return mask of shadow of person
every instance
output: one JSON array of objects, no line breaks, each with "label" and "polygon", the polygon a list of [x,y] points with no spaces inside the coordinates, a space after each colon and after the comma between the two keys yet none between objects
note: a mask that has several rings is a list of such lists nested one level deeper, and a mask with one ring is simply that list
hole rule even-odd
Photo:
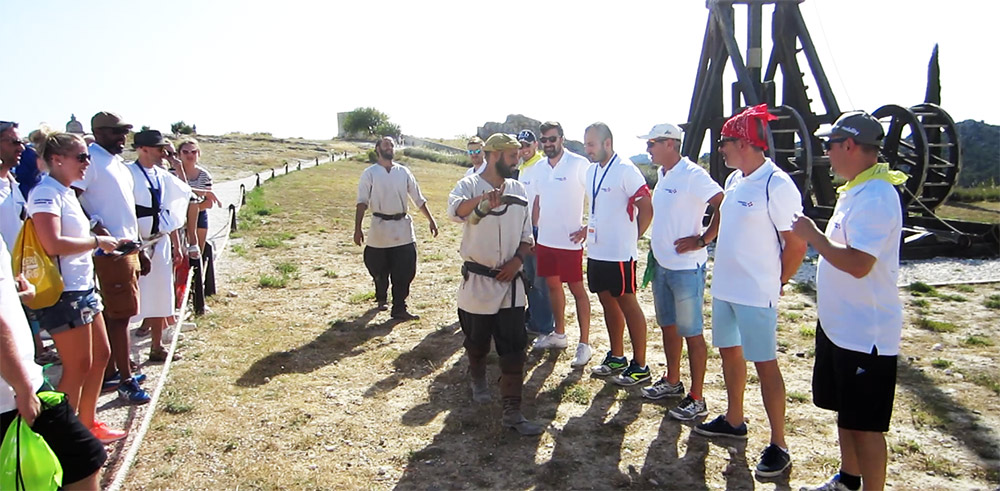
[{"label": "shadow of person", "polygon": [[535,457],[540,437],[522,437],[516,431],[502,427],[500,423],[502,409],[495,381],[500,377],[494,353],[488,357],[487,373],[493,400],[490,404],[476,404],[472,402],[466,372],[468,364],[464,357],[449,369],[438,374],[430,384],[427,402],[412,407],[401,416],[402,424],[408,426],[424,426],[432,423],[444,414],[442,428],[425,447],[410,453],[404,472],[395,489],[453,489],[459,485],[475,488],[497,488],[501,489],[528,488],[537,469]]},{"label": "shadow of person", "polygon": [[[664,413],[657,435],[649,445],[644,463],[638,477],[642,483],[646,483],[655,487],[663,486],[672,489],[684,489],[688,490],[707,489],[705,478],[705,462],[708,452],[708,441],[704,438],[691,433],[690,428],[693,424],[674,420]],[[686,451],[683,457],[679,456],[678,445],[684,426],[688,426],[688,437],[685,445]]]},{"label": "shadow of person", "polygon": [[333,321],[327,330],[305,345],[285,351],[271,353],[253,363],[236,382],[237,387],[256,387],[266,383],[275,376],[285,373],[308,373],[325,366],[347,356],[354,355],[358,347],[373,338],[386,335],[401,321],[392,319],[373,325],[368,324],[380,312],[374,307],[351,321]]},{"label": "shadow of person", "polygon": [[410,350],[402,353],[392,361],[394,369],[392,374],[374,384],[364,393],[364,397],[374,397],[388,392],[403,383],[407,379],[420,379],[438,370],[442,364],[462,348],[464,339],[456,321],[451,325],[439,328],[425,336],[420,342]]},{"label": "shadow of person", "polygon": [[[538,473],[536,484],[538,488],[549,489],[582,488],[596,488],[601,489],[628,486],[632,485],[632,477],[621,472],[619,468],[622,446],[628,426],[637,419],[643,405],[637,397],[619,398],[624,389],[608,383],[593,397],[587,410],[580,416],[570,418],[562,429],[554,435],[555,441],[551,459],[543,465],[542,471]],[[616,401],[619,405],[618,410],[608,419],[609,414]],[[601,482],[595,482],[587,476],[603,476]],[[581,472],[585,466],[588,472]],[[579,372],[574,372],[579,379]]]}]

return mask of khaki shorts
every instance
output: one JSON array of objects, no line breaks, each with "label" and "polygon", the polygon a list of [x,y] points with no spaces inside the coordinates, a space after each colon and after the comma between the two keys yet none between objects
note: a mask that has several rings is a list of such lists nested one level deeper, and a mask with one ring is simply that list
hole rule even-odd
[{"label": "khaki shorts", "polygon": [[137,253],[124,256],[110,256],[98,255],[94,256],[94,264],[100,286],[100,291],[104,301],[104,316],[113,319],[128,319],[138,314],[139,310],[139,296],[138,279],[140,275],[140,266]]}]

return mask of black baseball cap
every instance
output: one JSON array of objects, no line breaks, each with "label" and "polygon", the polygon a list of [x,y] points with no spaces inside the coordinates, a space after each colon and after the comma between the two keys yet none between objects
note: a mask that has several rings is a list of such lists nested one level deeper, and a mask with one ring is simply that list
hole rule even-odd
[{"label": "black baseball cap", "polygon": [[842,114],[827,131],[816,131],[815,136],[823,138],[838,136],[841,137],[848,137],[860,144],[864,144],[876,146],[881,146],[884,136],[884,131],[880,122],[869,114],[863,111],[855,111]]},{"label": "black baseball cap", "polygon": [[142,147],[160,147],[167,146],[169,143],[164,138],[161,132],[156,130],[144,130],[146,131],[141,131],[135,134],[133,147],[137,148]]},{"label": "black baseball cap", "polygon": [[534,143],[536,140],[536,136],[531,130],[525,129],[520,131],[517,135],[517,140],[520,142]]}]

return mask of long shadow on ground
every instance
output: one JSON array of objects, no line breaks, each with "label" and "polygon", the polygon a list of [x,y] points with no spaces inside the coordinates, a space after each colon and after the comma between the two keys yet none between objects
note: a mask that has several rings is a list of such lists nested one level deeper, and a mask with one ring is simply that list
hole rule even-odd
[{"label": "long shadow on ground", "polygon": [[395,370],[392,374],[376,383],[366,390],[364,397],[373,397],[390,391],[408,379],[420,379],[438,370],[442,364],[461,348],[464,337],[458,329],[458,321],[448,326],[439,328],[423,338],[420,343],[410,350],[402,353],[392,362]]},{"label": "long shadow on ground", "polygon": [[243,387],[253,387],[263,385],[274,376],[285,373],[309,373],[345,357],[360,353],[358,347],[371,339],[389,334],[395,325],[402,321],[388,320],[379,324],[369,325],[369,322],[378,314],[378,309],[372,308],[353,320],[331,322],[330,328],[305,345],[289,350],[272,353],[258,360],[236,381],[236,385]]},{"label": "long shadow on ground", "polygon": [[908,363],[902,361],[898,364],[899,384],[914,394],[921,405],[944,423],[943,429],[961,441],[979,457],[981,465],[986,469],[995,469],[1000,458],[1000,440],[995,429],[983,424],[981,418],[935,385],[934,381],[922,372],[918,371]]}]

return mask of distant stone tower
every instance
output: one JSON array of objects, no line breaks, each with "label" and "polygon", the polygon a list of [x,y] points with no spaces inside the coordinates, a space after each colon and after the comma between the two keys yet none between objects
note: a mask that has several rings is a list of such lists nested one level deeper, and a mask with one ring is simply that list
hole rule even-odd
[{"label": "distant stone tower", "polygon": [[66,132],[81,135],[85,133],[82,124],[75,118],[75,114],[71,114],[71,119],[65,124]]}]

